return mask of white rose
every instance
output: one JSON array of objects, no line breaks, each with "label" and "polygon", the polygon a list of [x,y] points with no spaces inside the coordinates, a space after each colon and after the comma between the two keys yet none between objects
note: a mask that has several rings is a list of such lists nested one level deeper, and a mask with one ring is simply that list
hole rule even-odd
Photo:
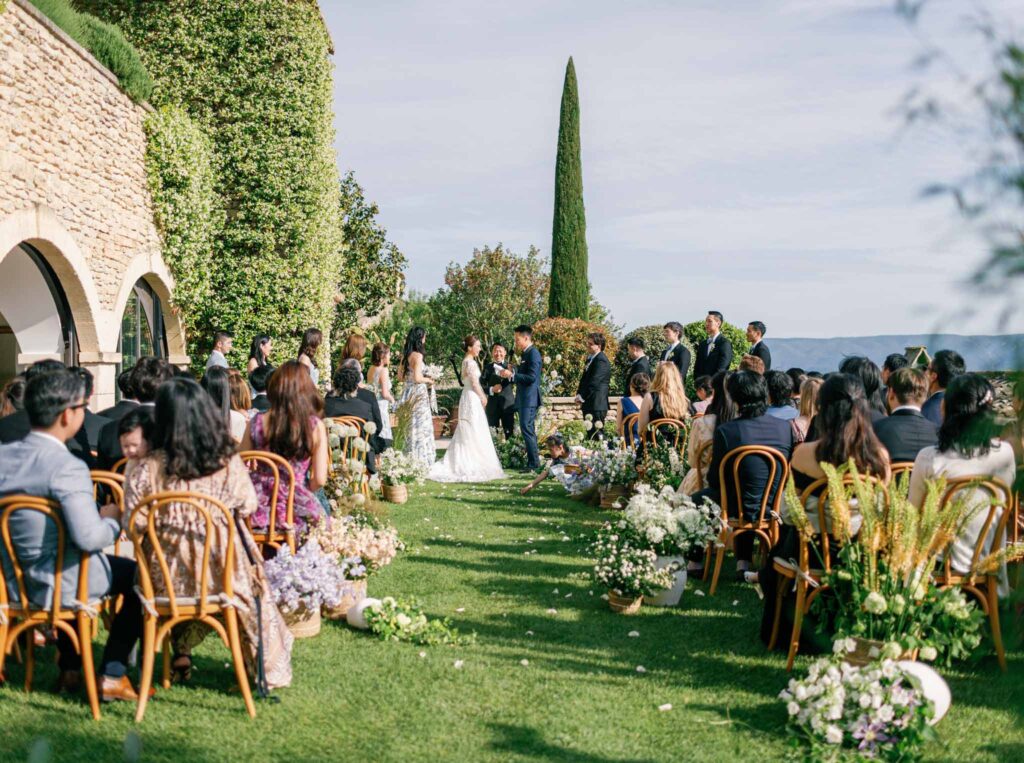
[{"label": "white rose", "polygon": [[929,661],[934,661],[937,657],[937,648],[930,646],[925,646],[920,649],[920,656],[922,660]]},{"label": "white rose", "polygon": [[411,618],[403,613],[399,613],[396,617],[396,622],[400,628],[407,628],[412,622]]},{"label": "white rose", "polygon": [[799,714],[800,710],[800,706],[794,701],[790,701],[787,705],[787,711],[790,716],[795,716]]}]

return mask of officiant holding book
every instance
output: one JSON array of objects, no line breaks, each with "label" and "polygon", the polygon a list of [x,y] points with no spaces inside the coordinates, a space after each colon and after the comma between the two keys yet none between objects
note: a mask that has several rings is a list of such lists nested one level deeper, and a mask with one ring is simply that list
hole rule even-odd
[{"label": "officiant holding book", "polygon": [[503,377],[501,373],[509,368],[507,360],[507,348],[500,342],[495,342],[491,348],[491,362],[486,364],[483,371],[483,386],[487,393],[486,415],[489,427],[494,430],[500,426],[507,439],[512,436],[515,424],[515,390],[511,380]]}]

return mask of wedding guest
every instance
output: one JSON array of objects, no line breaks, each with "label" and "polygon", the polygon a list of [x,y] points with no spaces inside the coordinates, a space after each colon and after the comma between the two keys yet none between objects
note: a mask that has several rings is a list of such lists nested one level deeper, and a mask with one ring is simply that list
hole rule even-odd
[{"label": "wedding guest", "polygon": [[429,469],[436,459],[432,413],[430,398],[430,387],[434,385],[434,380],[424,373],[426,332],[423,327],[412,327],[407,335],[399,365],[399,373],[404,383],[403,392],[399,403],[399,407],[409,402],[412,408],[404,451]]},{"label": "wedding guest", "polygon": [[358,361],[361,367],[364,360],[368,343],[366,337],[361,334],[352,332],[347,338],[342,352],[341,359],[342,362],[349,359],[354,359]]},{"label": "wedding guest", "polygon": [[[163,544],[173,589],[179,594],[194,591],[198,580],[207,576],[206,568],[212,571],[208,577],[211,596],[221,593],[221,572],[229,559],[228,528],[234,525],[234,545],[231,551],[231,579],[243,646],[243,655],[251,680],[257,676],[256,662],[260,646],[269,687],[288,686],[291,681],[291,650],[293,639],[278,610],[271,591],[266,590],[260,552],[243,520],[257,512],[257,496],[247,468],[237,454],[235,444],[224,425],[223,416],[209,396],[191,379],[177,378],[161,386],[156,398],[152,449],[129,474],[125,490],[125,509],[136,533],[146,532],[149,517],[146,512],[131,515],[144,497],[163,491],[186,491],[209,496],[223,503],[232,515],[210,508],[213,536],[208,563],[204,566],[204,545],[208,534],[205,520],[192,506],[172,504],[161,512],[155,524],[158,536],[168,540],[173,537],[177,545]],[[190,678],[192,650],[210,633],[210,626],[192,620],[172,629],[173,669],[179,681]],[[154,556],[150,562],[150,574],[156,596],[167,596],[165,576]],[[260,600],[259,618],[256,605],[257,596]]]},{"label": "wedding guest", "polygon": [[712,401],[714,390],[712,383],[712,377],[706,376],[700,376],[694,380],[696,400],[691,406],[693,414],[704,414]]},{"label": "wedding guest", "polygon": [[259,412],[263,412],[270,409],[270,404],[266,394],[267,387],[269,380],[275,369],[269,365],[264,365],[253,370],[249,375],[249,382],[254,393],[252,397],[252,410]]},{"label": "wedding guest", "polygon": [[766,331],[765,323],[758,321],[754,321],[747,325],[746,334],[746,338],[751,344],[747,354],[760,358],[763,362],[766,374],[771,370],[771,355],[768,346],[762,341]]},{"label": "wedding guest", "polygon": [[713,392],[709,400],[710,405],[702,416],[694,421],[687,444],[687,461],[690,466],[677,492],[690,496],[708,484],[708,473],[712,452],[706,445],[713,442],[714,433],[717,427],[732,420],[735,415],[734,407],[725,387],[728,372],[719,372],[710,381]]},{"label": "wedding guest", "polygon": [[316,355],[323,340],[323,334],[318,328],[309,328],[304,332],[297,357],[297,361],[306,368],[315,387],[319,384],[319,369]]},{"label": "wedding guest", "polygon": [[799,395],[795,398],[799,404],[799,415],[791,421],[794,435],[794,444],[799,444],[806,441],[811,424],[818,412],[818,396],[823,380],[815,377],[806,377],[802,384]]},{"label": "wedding guest", "polygon": [[111,421],[116,421],[138,406],[138,402],[135,398],[135,394],[131,384],[131,379],[134,367],[122,371],[117,378],[117,384],[121,398],[115,405],[99,412],[99,415]]},{"label": "wedding guest", "polygon": [[[153,357],[143,357],[138,360],[132,372],[130,385],[139,407],[152,409],[157,391],[160,385],[174,376],[174,369],[163,360]],[[124,456],[120,445],[117,421],[106,425],[101,432],[99,442],[98,465],[100,469],[108,470]]]},{"label": "wedding guest", "polygon": [[[370,418],[366,421],[372,421],[375,431],[369,438],[374,451],[380,455],[386,448],[381,434],[384,430],[382,414],[375,393],[362,385],[363,379],[360,361],[354,358],[343,360],[339,368],[346,368],[356,371],[359,380],[356,391],[355,398],[364,403],[369,410]],[[355,414],[338,413],[346,407],[339,402],[342,398],[336,381],[339,377],[335,374],[334,394],[325,398],[325,416],[329,417]]]},{"label": "wedding guest", "polygon": [[[324,409],[326,417],[338,417],[345,416],[356,417],[366,422],[375,422],[381,415],[375,396],[371,402],[357,395],[360,390],[361,372],[350,361],[359,362],[353,358],[342,364],[334,374],[332,393],[325,398]],[[366,461],[370,473],[376,473],[376,456],[382,444],[376,433],[369,435],[365,430],[360,434],[367,442],[369,449]]]},{"label": "wedding guest", "polygon": [[707,338],[700,342],[695,352],[694,376],[713,375],[719,372],[728,370],[733,358],[733,349],[731,343],[720,331],[725,319],[719,311],[709,311],[705,321],[705,327]]},{"label": "wedding guest", "polygon": [[[327,482],[330,457],[326,427],[321,419],[323,401],[312,382],[307,369],[298,361],[289,361],[278,367],[270,378],[267,393],[271,406],[270,410],[256,414],[248,424],[239,450],[265,450],[285,458],[291,465],[296,478],[294,508],[296,535],[301,538],[311,526],[319,525],[325,514],[323,506],[315,494]],[[258,471],[251,474],[259,505],[252,516],[253,528],[268,527],[273,477],[269,472]],[[277,528],[286,528],[286,491],[279,491],[276,519]]]},{"label": "wedding guest", "polygon": [[669,321],[663,328],[663,335],[668,345],[661,355],[660,363],[673,363],[679,372],[681,379],[685,380],[690,367],[691,357],[690,351],[682,342],[683,328],[682,324],[676,321]]},{"label": "wedding guest", "polygon": [[[94,453],[98,450],[101,431],[111,420],[94,413],[87,407],[83,410],[85,417],[83,427],[90,451]],[[78,375],[82,378],[85,388],[85,394],[87,405],[91,402],[94,391],[94,378],[91,372],[81,366],[71,366],[68,370]]]},{"label": "wedding guest", "polygon": [[481,382],[488,394],[486,412],[489,428],[494,429],[501,428],[506,438],[512,438],[515,422],[515,389],[511,381],[500,374],[508,369],[507,348],[500,342],[495,342],[491,348],[491,363],[485,366]]},{"label": "wedding guest", "polygon": [[[626,345],[626,352],[630,365],[624,378],[622,387],[624,395],[629,395],[630,382],[636,374],[641,373],[651,379],[653,375],[650,360],[646,354],[646,343],[642,337],[635,336],[628,339]],[[687,361],[687,368],[690,363]]]},{"label": "wedding guest", "polygon": [[213,348],[207,361],[205,368],[220,367],[227,368],[228,366],[226,355],[230,353],[233,347],[233,336],[230,332],[224,331],[217,331],[214,336],[214,341]]},{"label": "wedding guest", "polygon": [[236,421],[243,420],[247,423],[251,417],[253,409],[250,387],[245,377],[242,373],[234,369],[229,369],[228,379],[230,394],[230,406],[233,413],[237,413],[240,417],[232,416],[232,433],[239,442],[245,428],[236,435],[234,429]]},{"label": "wedding guest", "polygon": [[382,427],[379,436],[385,450],[391,447],[393,436],[391,420],[391,411],[395,404],[395,399],[393,395],[389,370],[391,354],[389,347],[382,342],[378,342],[373,345],[371,356],[371,366],[368,373],[367,382],[375,390],[376,394]]},{"label": "wedding guest", "polygon": [[[625,417],[634,414],[639,414],[643,402],[650,388],[651,381],[643,372],[634,375],[630,382],[629,395],[620,398],[617,419],[617,432],[619,437],[625,437]],[[633,423],[631,430],[631,442],[635,445],[639,440],[639,419]]]},{"label": "wedding guest", "polygon": [[799,407],[803,383],[808,377],[808,373],[803,369],[798,367],[794,367],[787,370],[786,372],[790,377],[793,383],[793,390],[794,396],[793,401],[795,406]]},{"label": "wedding guest", "polygon": [[888,355],[884,360],[881,371],[881,379],[883,385],[888,385],[889,378],[892,374],[901,369],[909,366],[909,362],[904,354],[894,353]]},{"label": "wedding guest", "polygon": [[743,370],[753,372],[763,376],[765,372],[764,362],[758,357],[749,355],[744,355],[741,359],[737,370]]},{"label": "wedding guest", "polygon": [[865,392],[865,398],[868,404],[872,422],[885,417],[887,413],[882,393],[882,384],[881,371],[874,362],[864,356],[852,356],[845,358],[840,364],[838,372],[852,375],[860,379]]},{"label": "wedding guest", "polygon": [[[113,618],[99,668],[103,701],[139,699],[126,674],[129,656],[142,632],[141,604],[134,591],[136,564],[131,560],[103,554],[103,549],[114,545],[121,532],[119,507],[110,503],[97,510],[89,469],[70,453],[66,445],[82,427],[87,402],[83,377],[68,370],[60,369],[30,375],[26,390],[25,409],[30,425],[29,435],[17,441],[0,445],[0,495],[26,494],[57,501],[65,529],[61,580],[61,606],[72,608],[77,598],[81,559],[89,559],[87,600],[123,596],[122,603]],[[54,595],[57,536],[50,521],[37,512],[24,511],[12,518],[10,539],[22,564],[23,582],[30,601],[41,608],[48,606]],[[59,676],[56,691],[74,693],[81,686],[81,658],[69,636],[59,628],[57,634]],[[11,598],[19,595],[6,549],[0,546],[0,555]]]},{"label": "wedding guest", "polygon": [[660,419],[668,418],[683,421],[689,417],[689,405],[679,372],[673,363],[659,363],[648,393],[644,398],[641,406],[638,433],[642,438],[646,433],[650,422]]},{"label": "wedding guest", "polygon": [[[604,351],[606,340],[603,333],[595,332],[588,335],[584,341],[588,357],[576,396],[576,402],[580,405],[584,417],[590,416],[594,422],[606,422],[609,406],[609,394],[611,375],[611,365]],[[602,436],[603,430],[595,427],[588,433],[588,440]]]},{"label": "wedding guest", "polygon": [[241,441],[245,431],[248,420],[243,414],[233,408],[231,396],[230,371],[226,368],[220,367],[211,367],[206,372],[201,381],[202,388],[208,393],[216,408],[220,412],[225,424],[236,443]]},{"label": "wedding guest", "polygon": [[246,371],[246,375],[250,374],[256,369],[270,365],[270,357],[273,347],[273,342],[271,336],[264,334],[259,334],[254,337],[251,344]]},{"label": "wedding guest", "polygon": [[23,403],[26,384],[24,377],[20,375],[9,380],[0,392],[0,418],[4,417],[17,412],[23,410]]},{"label": "wedding guest", "polygon": [[556,432],[545,439],[545,444],[551,457],[543,470],[528,484],[521,489],[521,495],[526,495],[547,479],[554,478],[564,482],[566,466],[577,461],[580,454],[584,454],[590,452],[577,447],[575,456],[571,447],[566,444],[563,437]]},{"label": "wedding guest", "polygon": [[799,417],[799,412],[792,402],[792,396],[793,390],[792,381],[789,375],[780,371],[770,371],[765,376],[768,388],[770,405],[767,410],[767,414],[787,421],[791,421]]},{"label": "wedding guest", "polygon": [[945,391],[954,378],[966,372],[966,365],[962,356],[951,350],[939,350],[930,362],[927,373],[929,380],[929,396],[922,408],[922,414],[937,426],[941,426],[943,419],[942,403],[945,395]]},{"label": "wedding guest", "polygon": [[914,462],[921,449],[937,444],[938,428],[921,414],[921,408],[927,396],[928,382],[925,373],[916,369],[905,367],[894,372],[888,377],[887,394],[887,404],[891,412],[889,416],[873,422],[874,431],[889,453],[892,462]]},{"label": "wedding guest", "polygon": [[118,435],[120,446],[125,458],[131,461],[145,457],[152,448],[154,420],[152,408],[139,406],[118,420]]}]

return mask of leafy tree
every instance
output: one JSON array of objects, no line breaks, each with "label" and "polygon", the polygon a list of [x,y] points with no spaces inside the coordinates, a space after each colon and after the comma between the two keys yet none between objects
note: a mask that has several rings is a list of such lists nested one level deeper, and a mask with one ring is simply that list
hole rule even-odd
[{"label": "leafy tree", "polygon": [[551,287],[548,313],[550,317],[585,319],[590,318],[590,302],[588,272],[588,258],[581,158],[580,153],[580,118],[576,76],[573,61],[570,56],[566,69],[561,105],[559,133],[556,162],[551,260]]}]

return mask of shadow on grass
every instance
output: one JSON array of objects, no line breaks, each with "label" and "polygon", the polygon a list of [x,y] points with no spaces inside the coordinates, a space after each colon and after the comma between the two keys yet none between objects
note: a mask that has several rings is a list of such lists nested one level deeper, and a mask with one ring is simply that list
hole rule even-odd
[{"label": "shadow on grass", "polygon": [[497,737],[490,743],[491,749],[512,755],[549,760],[568,761],[574,763],[634,763],[640,761],[653,761],[649,758],[611,758],[577,751],[545,741],[536,729],[525,726],[509,724],[489,723],[488,727]]}]

